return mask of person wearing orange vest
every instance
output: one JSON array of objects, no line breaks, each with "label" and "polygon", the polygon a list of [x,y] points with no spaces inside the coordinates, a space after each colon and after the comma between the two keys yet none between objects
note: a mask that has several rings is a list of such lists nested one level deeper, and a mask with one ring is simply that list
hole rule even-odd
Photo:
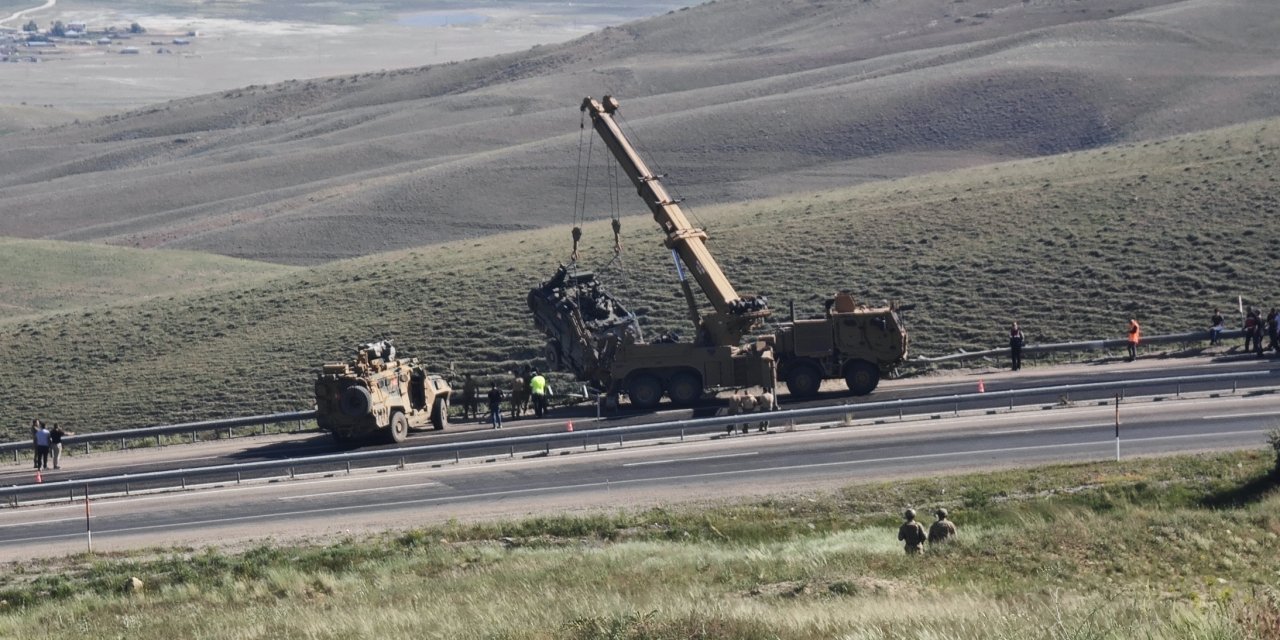
[{"label": "person wearing orange vest", "polygon": [[1136,319],[1130,318],[1128,329],[1128,361],[1134,361],[1136,358],[1136,350],[1140,340],[1141,334],[1140,325]]}]

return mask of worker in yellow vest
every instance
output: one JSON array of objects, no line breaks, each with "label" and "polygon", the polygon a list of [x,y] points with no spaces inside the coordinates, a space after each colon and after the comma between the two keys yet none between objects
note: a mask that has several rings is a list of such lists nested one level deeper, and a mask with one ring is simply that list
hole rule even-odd
[{"label": "worker in yellow vest", "polygon": [[547,379],[539,372],[535,369],[530,380],[530,389],[536,417],[541,418],[545,415],[547,408]]}]

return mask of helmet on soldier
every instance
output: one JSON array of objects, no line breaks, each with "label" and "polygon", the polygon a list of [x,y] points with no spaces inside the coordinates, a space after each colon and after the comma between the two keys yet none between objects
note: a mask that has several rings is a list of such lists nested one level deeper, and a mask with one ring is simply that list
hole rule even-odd
[{"label": "helmet on soldier", "polygon": [[945,518],[949,515],[945,508],[940,508],[935,511],[935,515],[940,518]]},{"label": "helmet on soldier", "polygon": [[912,509],[907,509],[904,513],[904,518],[910,520],[916,518],[916,512]]}]

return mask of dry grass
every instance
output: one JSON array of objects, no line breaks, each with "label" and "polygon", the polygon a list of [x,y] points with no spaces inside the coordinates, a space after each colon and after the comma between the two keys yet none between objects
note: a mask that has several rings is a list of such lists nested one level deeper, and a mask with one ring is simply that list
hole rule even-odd
[{"label": "dry grass", "polygon": [[279,265],[226,258],[214,255],[179,251],[145,251],[80,243],[0,238],[0,314],[1,319],[129,301],[133,303],[155,296],[181,294],[290,273],[293,269]]},{"label": "dry grass", "polygon": [[[1272,552],[1280,531],[1274,482],[1236,507],[1214,508],[1222,496],[1267,479],[1271,456],[1260,452],[1076,465],[843,488],[840,492],[779,498],[755,503],[474,525],[459,524],[374,538],[291,548],[263,547],[240,553],[185,549],[13,564],[0,581],[0,636],[81,638],[126,635],[132,638],[279,638],[424,637],[561,639],[650,638],[1051,638],[1250,639],[1270,636],[1280,613],[1274,588],[1280,562]],[[905,557],[893,536],[901,506],[948,506],[961,529],[957,543],[921,557]],[[145,594],[129,597],[119,586],[131,575],[147,583]]]},{"label": "dry grass", "polygon": [[[780,311],[794,298],[799,314],[818,313],[822,296],[845,287],[864,299],[894,298],[919,305],[909,316],[915,354],[932,354],[999,345],[1004,324],[1018,318],[1032,343],[1118,335],[1132,314],[1153,334],[1204,327],[1212,306],[1229,307],[1240,293],[1251,303],[1273,305],[1280,293],[1257,269],[1280,258],[1259,221],[1275,215],[1280,122],[1264,121],[1223,130],[1082,153],[697,212],[713,234],[712,249],[740,289],[762,291]],[[131,305],[98,307],[0,323],[0,359],[16,365],[0,369],[0,384],[13,398],[0,409],[0,422],[15,428],[37,415],[85,431],[296,409],[311,406],[312,373],[322,362],[347,356],[352,344],[376,337],[392,337],[403,351],[422,357],[436,368],[493,375],[538,359],[542,346],[525,311],[524,294],[568,254],[568,229],[559,228],[458,242],[328,264],[226,290],[167,295]],[[631,218],[624,221],[626,271],[604,270],[607,281],[644,316],[650,331],[685,328],[674,276],[651,219]],[[586,228],[587,266],[604,265],[610,241],[605,223]],[[64,402],[67,388],[75,389],[76,403]]]}]

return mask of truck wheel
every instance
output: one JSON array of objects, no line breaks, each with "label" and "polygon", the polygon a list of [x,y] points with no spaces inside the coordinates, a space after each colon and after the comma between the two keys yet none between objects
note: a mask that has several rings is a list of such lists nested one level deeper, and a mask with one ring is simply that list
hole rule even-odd
[{"label": "truck wheel", "polygon": [[702,379],[694,372],[682,371],[672,376],[669,383],[668,392],[673,404],[680,406],[689,406],[694,404],[701,398],[703,391]]},{"label": "truck wheel", "polygon": [[562,360],[560,344],[558,340],[551,339],[546,342],[544,349],[544,357],[547,361],[549,370],[560,370],[562,367]]},{"label": "truck wheel", "polygon": [[845,379],[850,392],[858,396],[870,394],[878,385],[880,377],[879,369],[874,365],[866,361],[856,360],[847,364],[845,368]]},{"label": "truck wheel", "polygon": [[448,426],[448,419],[449,403],[447,397],[440,397],[435,401],[430,420],[435,430],[442,430]]},{"label": "truck wheel", "polygon": [[822,379],[820,371],[814,365],[803,362],[790,367],[786,380],[790,395],[794,397],[808,397],[815,396],[818,392]]},{"label": "truck wheel", "polygon": [[659,404],[663,393],[663,389],[660,381],[656,376],[646,373],[641,373],[633,376],[629,382],[627,388],[629,399],[632,407],[641,410],[651,410]]},{"label": "truck wheel", "polygon": [[343,391],[339,401],[339,408],[343,414],[352,417],[362,417],[370,414],[372,406],[372,398],[368,389],[358,385],[348,387]]},{"label": "truck wheel", "polygon": [[388,435],[391,443],[402,443],[407,438],[408,428],[408,421],[402,412],[397,411],[392,414],[388,430]]}]

